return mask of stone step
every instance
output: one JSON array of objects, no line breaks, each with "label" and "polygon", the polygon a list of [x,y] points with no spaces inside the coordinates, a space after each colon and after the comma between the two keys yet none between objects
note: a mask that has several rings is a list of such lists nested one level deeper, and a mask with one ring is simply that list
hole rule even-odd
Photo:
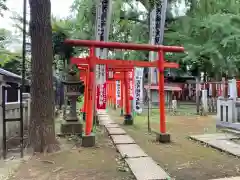
[{"label": "stone step", "polygon": [[111,135],[111,137],[113,141],[113,142],[115,145],[122,144],[133,144],[136,142],[128,135]]},{"label": "stone step", "polygon": [[107,128],[106,126],[107,132],[108,130],[109,135],[124,135],[127,133],[121,128]]},{"label": "stone step", "polygon": [[125,160],[133,173],[137,180],[166,180],[170,179],[169,175],[159,166],[157,164],[152,158],[148,157],[142,157],[138,158],[126,158]]},{"label": "stone step", "polygon": [[116,146],[118,147],[117,148],[122,157],[127,158],[132,158],[147,157],[148,155],[136,144],[120,144]]}]

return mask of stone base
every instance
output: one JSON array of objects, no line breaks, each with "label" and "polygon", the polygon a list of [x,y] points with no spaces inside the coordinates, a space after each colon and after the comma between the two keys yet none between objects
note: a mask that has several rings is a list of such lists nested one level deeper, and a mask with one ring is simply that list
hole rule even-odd
[{"label": "stone base", "polygon": [[95,146],[95,134],[91,133],[90,135],[83,135],[82,138],[82,146],[85,147],[91,147]]},{"label": "stone base", "polygon": [[167,143],[171,142],[170,134],[166,133],[156,133],[156,141],[162,143]]},{"label": "stone base", "polygon": [[83,130],[82,128],[83,128],[81,123],[78,121],[74,122],[66,122],[61,124],[61,133],[64,135],[78,134],[82,134]]},{"label": "stone base", "polygon": [[68,115],[67,115],[65,119],[67,122],[78,122],[79,120],[77,116],[76,117],[72,117]]},{"label": "stone base", "polygon": [[124,125],[133,125],[133,119],[132,115],[124,115]]}]

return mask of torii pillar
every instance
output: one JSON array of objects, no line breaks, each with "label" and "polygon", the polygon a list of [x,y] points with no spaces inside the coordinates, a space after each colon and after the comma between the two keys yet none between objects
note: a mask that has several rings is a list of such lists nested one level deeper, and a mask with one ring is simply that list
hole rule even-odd
[{"label": "torii pillar", "polygon": [[122,79],[120,82],[121,84],[120,88],[121,86],[121,93],[120,91],[121,95],[120,105],[121,111],[120,112],[120,116],[123,116],[124,112],[123,107],[124,107],[123,103],[124,105],[124,91],[123,93],[124,89],[124,83]]},{"label": "torii pillar", "polygon": [[129,88],[130,88],[128,80],[128,73],[126,70],[124,73],[124,77],[125,93],[125,108],[124,123],[126,125],[132,125],[133,123],[133,118],[131,112],[131,107],[129,93]]}]

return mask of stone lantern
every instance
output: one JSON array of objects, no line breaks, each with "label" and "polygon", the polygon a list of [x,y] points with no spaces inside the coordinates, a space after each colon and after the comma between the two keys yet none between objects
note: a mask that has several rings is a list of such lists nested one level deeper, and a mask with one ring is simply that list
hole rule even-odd
[{"label": "stone lantern", "polygon": [[66,92],[65,97],[66,98],[70,101],[70,107],[69,111],[64,118],[65,122],[61,124],[61,133],[64,134],[82,134],[82,124],[79,119],[77,115],[77,111],[76,107],[77,103],[77,98],[84,93],[84,86],[82,81],[80,81],[79,76],[79,72],[75,72],[75,71],[71,69],[68,73],[65,81],[62,81],[63,84],[66,88]]}]

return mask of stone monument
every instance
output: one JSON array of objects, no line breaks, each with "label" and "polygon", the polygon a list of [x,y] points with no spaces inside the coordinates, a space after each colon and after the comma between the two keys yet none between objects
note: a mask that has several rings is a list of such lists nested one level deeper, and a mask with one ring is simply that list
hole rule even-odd
[{"label": "stone monument", "polygon": [[237,86],[236,79],[232,79],[231,81],[230,79],[229,88],[230,88],[229,93],[230,97],[219,97],[217,101],[217,117],[216,126],[219,127],[226,128],[230,128],[238,130],[240,130],[240,120],[239,116],[240,112],[240,101],[238,97],[237,99],[237,89],[236,84]]},{"label": "stone monument", "polygon": [[79,73],[71,69],[68,73],[65,81],[62,81],[63,85],[66,87],[66,91],[65,98],[69,99],[70,103],[70,107],[69,112],[67,112],[64,118],[65,122],[61,124],[61,133],[65,135],[76,134],[82,134],[82,124],[79,119],[77,115],[76,109],[77,99],[79,96],[83,94],[84,88],[83,82],[79,80]]}]

